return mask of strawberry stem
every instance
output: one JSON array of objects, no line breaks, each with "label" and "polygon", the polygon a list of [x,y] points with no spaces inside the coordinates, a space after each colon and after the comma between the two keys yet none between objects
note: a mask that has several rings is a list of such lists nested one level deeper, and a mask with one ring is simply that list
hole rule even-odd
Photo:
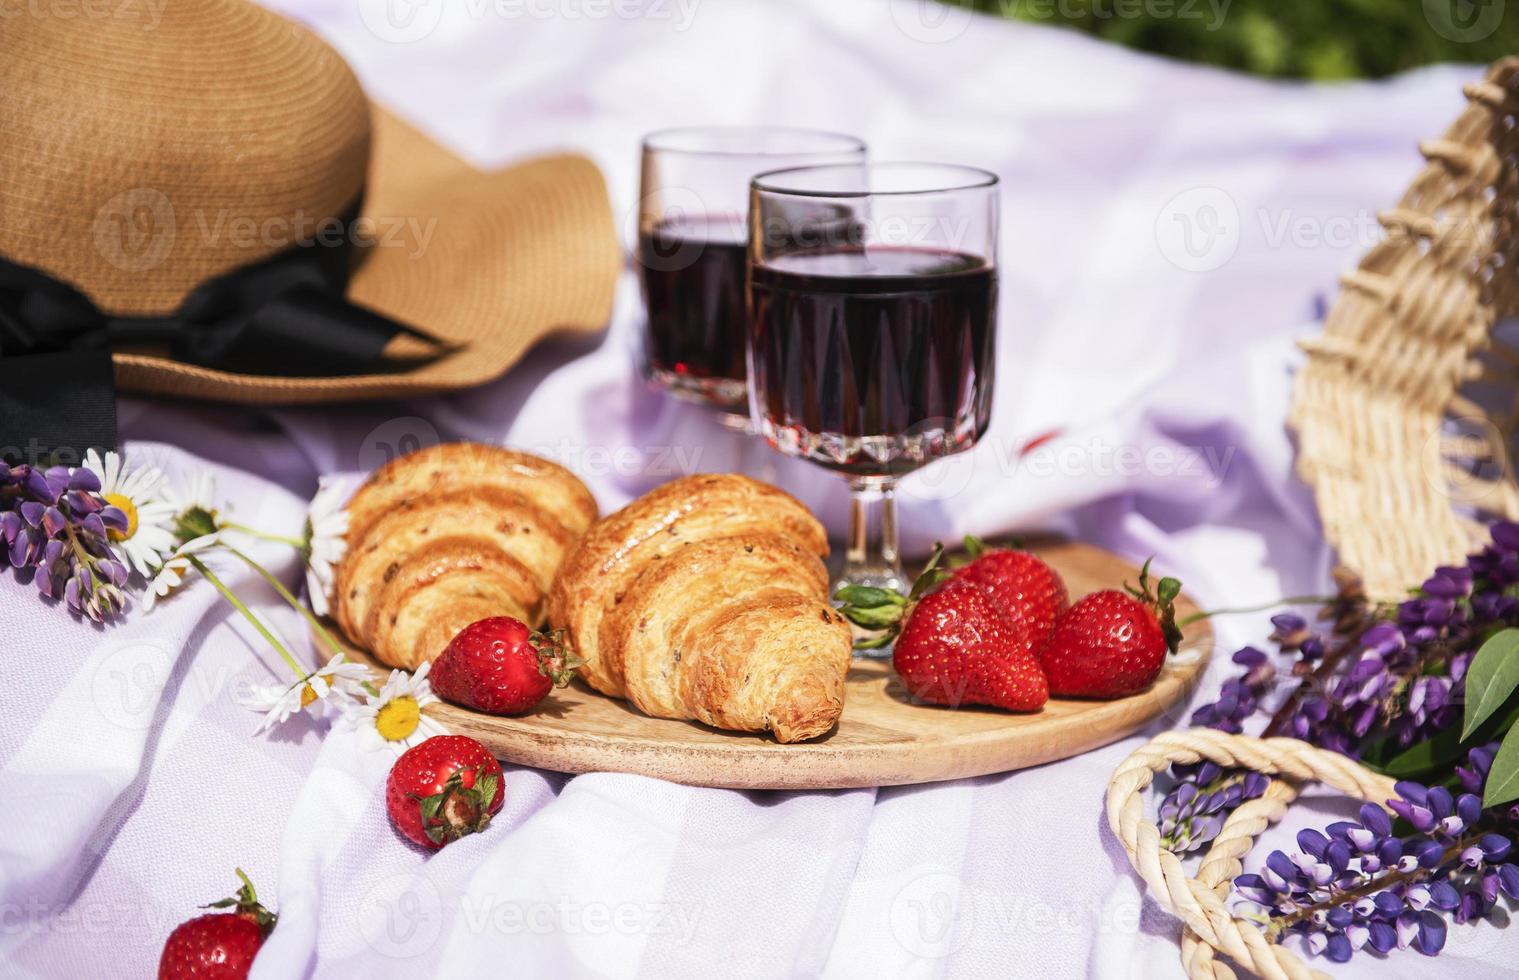
[{"label": "strawberry stem", "polygon": [[853,624],[873,634],[856,640],[853,647],[858,650],[880,649],[893,642],[918,600],[952,574],[940,565],[944,551],[942,544],[936,544],[933,553],[907,595],[891,590],[867,586],[847,585],[837,590],[833,598],[840,603],[840,612]]},{"label": "strawberry stem", "polygon": [[540,674],[552,680],[555,687],[562,688],[568,685],[575,675],[576,668],[585,665],[586,661],[575,656],[566,630],[559,628],[545,632],[533,631],[529,641],[537,653],[537,668]]},{"label": "strawberry stem", "polygon": [[249,877],[241,868],[235,868],[235,872],[242,883],[237,893],[233,896],[202,905],[201,908],[232,908],[234,914],[247,919],[257,925],[266,937],[277,923],[277,915],[271,912],[258,901],[255,889]]},{"label": "strawberry stem", "polygon": [[479,776],[478,770],[467,770],[478,776],[473,787],[465,787],[463,783],[464,768],[453,772],[445,782],[442,792],[423,797],[412,794],[419,804],[423,829],[429,840],[441,845],[472,833],[483,831],[491,819],[489,811],[497,790],[497,778],[493,775]]},{"label": "strawberry stem", "polygon": [[1124,589],[1137,600],[1151,608],[1155,613],[1170,653],[1176,653],[1183,638],[1180,626],[1176,623],[1174,603],[1181,590],[1181,581],[1172,577],[1163,577],[1156,584],[1152,593],[1149,572],[1154,556],[1146,560],[1140,571],[1138,588],[1125,583]]}]

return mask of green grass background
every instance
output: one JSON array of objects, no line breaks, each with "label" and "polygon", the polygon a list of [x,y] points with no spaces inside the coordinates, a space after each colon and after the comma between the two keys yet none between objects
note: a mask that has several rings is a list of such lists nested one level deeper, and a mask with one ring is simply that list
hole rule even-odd
[{"label": "green grass background", "polygon": [[[944,0],[997,15],[1067,26],[1105,39],[1161,55],[1237,69],[1261,75],[1326,80],[1382,76],[1436,62],[1488,62],[1519,51],[1519,0],[1233,0],[1225,5],[1226,0]],[[1464,32],[1453,23],[1470,25]]]}]

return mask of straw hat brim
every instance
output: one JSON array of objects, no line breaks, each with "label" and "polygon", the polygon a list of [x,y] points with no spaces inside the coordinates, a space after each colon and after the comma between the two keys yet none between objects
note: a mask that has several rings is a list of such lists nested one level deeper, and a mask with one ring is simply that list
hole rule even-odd
[{"label": "straw hat brim", "polygon": [[380,374],[317,377],[249,375],[188,365],[153,353],[117,351],[113,356],[117,385],[122,391],[242,403],[285,404],[388,398],[475,387],[500,377],[537,342],[554,333],[595,334],[606,326],[622,261],[604,181],[593,162],[575,155],[544,156],[494,173],[482,173],[376,105],[372,106],[373,143],[363,211],[380,243],[370,247],[350,283],[348,298],[459,347],[451,354],[409,370]]}]

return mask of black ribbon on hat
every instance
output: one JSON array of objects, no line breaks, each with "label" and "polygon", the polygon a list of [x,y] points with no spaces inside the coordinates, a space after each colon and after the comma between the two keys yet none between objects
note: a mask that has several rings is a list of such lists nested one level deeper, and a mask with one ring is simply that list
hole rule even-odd
[{"label": "black ribbon on hat", "polygon": [[[77,461],[87,448],[115,448],[115,397],[110,359],[111,347],[128,344],[165,345],[173,358],[184,363],[245,374],[284,376],[337,376],[405,370],[447,354],[454,348],[419,330],[352,303],[344,295],[354,255],[353,218],[347,218],[340,246],[302,242],[271,258],[204,282],[188,295],[177,311],[161,317],[119,317],[103,313],[84,293],[42,271],[0,258],[0,456],[31,463],[52,454],[61,462]],[[424,355],[403,360],[384,356],[388,343],[402,333],[427,343]]]}]

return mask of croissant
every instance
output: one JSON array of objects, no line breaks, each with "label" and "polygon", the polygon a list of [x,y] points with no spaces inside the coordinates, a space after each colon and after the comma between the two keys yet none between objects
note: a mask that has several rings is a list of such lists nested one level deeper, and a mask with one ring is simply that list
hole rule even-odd
[{"label": "croissant", "polygon": [[348,551],[335,572],[334,615],[346,635],[388,665],[410,669],[436,657],[459,630],[479,619],[508,614],[534,626],[541,621],[545,596],[565,555],[597,516],[597,503],[580,480],[563,467],[532,455],[482,444],[458,443],[435,446],[402,456],[377,469],[349,501]]},{"label": "croissant", "polygon": [[580,674],[600,692],[627,700],[651,716],[688,720],[736,731],[771,731],[780,742],[804,741],[832,730],[842,712],[845,679],[851,660],[851,628],[828,602],[827,539],[822,526],[798,501],[780,490],[742,476],[709,474],[682,478],[662,486],[592,526],[560,570],[547,599],[550,623],[568,630],[577,655],[587,662]]}]

